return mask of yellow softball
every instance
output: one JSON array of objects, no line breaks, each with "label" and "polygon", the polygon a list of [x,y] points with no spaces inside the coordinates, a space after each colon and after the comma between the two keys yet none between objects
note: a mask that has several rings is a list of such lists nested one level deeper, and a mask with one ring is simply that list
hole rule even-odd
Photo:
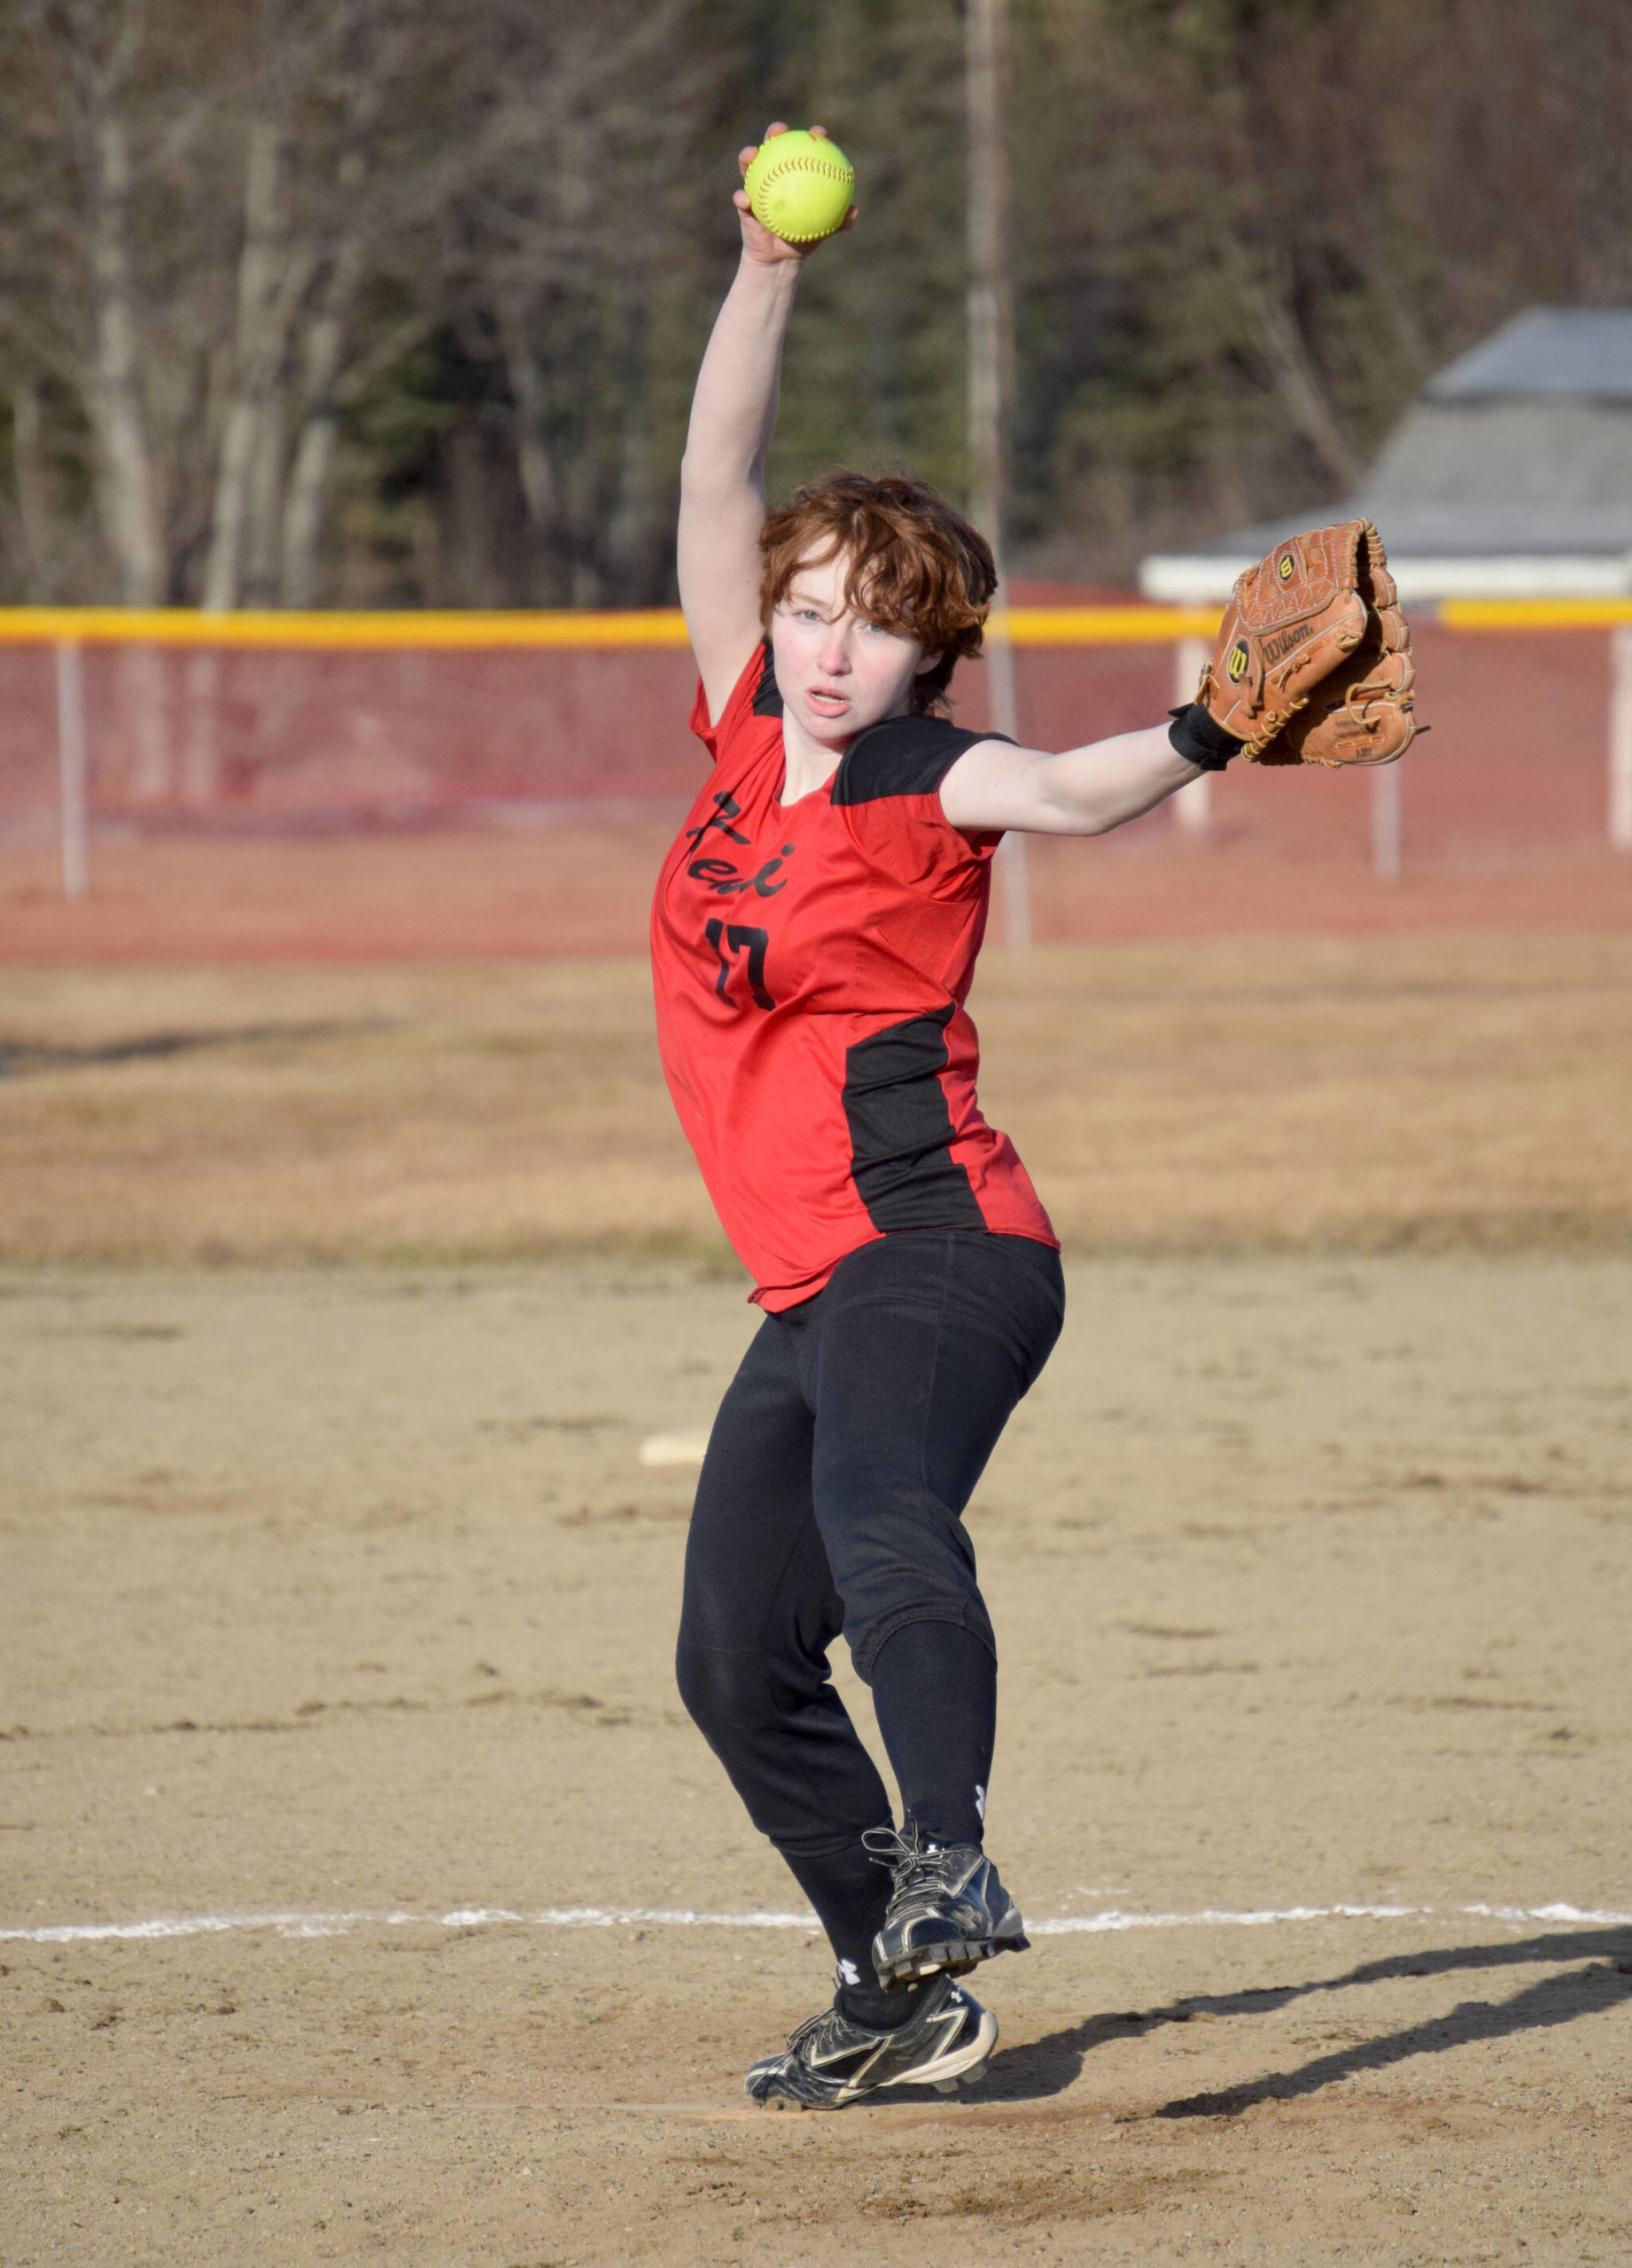
[{"label": "yellow softball", "polygon": [[792,244],[814,242],[834,234],[843,224],[851,206],[855,177],[852,165],[832,142],[802,130],[789,130],[762,144],[748,168],[744,183],[753,214],[771,232]]}]

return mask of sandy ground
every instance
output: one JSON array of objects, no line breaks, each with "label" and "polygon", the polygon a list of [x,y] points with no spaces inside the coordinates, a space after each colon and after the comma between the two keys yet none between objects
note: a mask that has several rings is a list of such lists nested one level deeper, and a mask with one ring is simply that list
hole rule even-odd
[{"label": "sandy ground", "polygon": [[[0,1258],[123,1262],[531,1257],[571,1246],[662,1247],[728,1256],[661,1084],[644,965],[616,959],[336,968],[0,969]],[[983,1040],[983,1094],[990,1117],[1014,1135],[1061,1230],[1077,1250],[1632,1244],[1632,929],[1519,934],[1081,944],[985,957],[972,1003]]]},{"label": "sandy ground", "polygon": [[[668,1661],[690,1474],[640,1464],[644,1435],[703,1424],[751,1325],[738,1285],[691,1262],[563,1259],[513,1268],[19,1273],[0,1278],[0,1495],[5,1534],[0,1812],[4,2264],[393,2262],[474,2268],[1114,2262],[1613,2263],[1632,2256],[1632,1882],[1626,1692],[1632,1262],[1612,1254],[1411,1254],[1079,1261],[1066,1341],[993,1462],[971,1518],[1004,1646],[1004,1720],[991,1840],[1032,1921],[1063,1924],[982,1979],[1004,2039],[982,2090],[798,2120],[746,2112],[740,2071],[826,1993],[823,1952],[802,1927],[686,1925],[660,1913],[773,1916],[797,1902],[675,1705]],[[71,1932],[213,1916],[235,1926],[166,1937]]]}]

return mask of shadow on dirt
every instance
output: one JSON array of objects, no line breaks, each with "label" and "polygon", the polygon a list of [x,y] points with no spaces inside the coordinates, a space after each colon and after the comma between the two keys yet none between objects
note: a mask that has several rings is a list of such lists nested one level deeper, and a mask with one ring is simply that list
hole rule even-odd
[{"label": "shadow on dirt", "polygon": [[0,1078],[63,1069],[99,1067],[167,1058],[217,1047],[371,1035],[390,1027],[386,1018],[369,1018],[264,1024],[206,1030],[159,1032],[92,1045],[60,1045],[0,1040]]},{"label": "shadow on dirt", "polygon": [[1164,2027],[1216,2017],[1267,2013],[1309,1996],[1389,1981],[1549,1962],[1589,1964],[1532,1984],[1508,2000],[1466,2000],[1447,2014],[1229,2088],[1170,2101],[1154,2114],[1167,2118],[1234,2116],[1258,2102],[1302,2097],[1363,2072],[1385,2070],[1421,2054],[1555,2025],[1632,2002],[1632,1932],[1618,1928],[1555,1933],[1496,1945],[1477,1945],[1412,1953],[1367,1962],[1334,1977],[1212,1996],[1194,1996],[1163,2008],[1098,2016],[994,2057],[980,2095],[983,2101],[1037,2100],[1061,2093],[1078,2078],[1092,2051],[1107,2040],[1154,2034]]}]

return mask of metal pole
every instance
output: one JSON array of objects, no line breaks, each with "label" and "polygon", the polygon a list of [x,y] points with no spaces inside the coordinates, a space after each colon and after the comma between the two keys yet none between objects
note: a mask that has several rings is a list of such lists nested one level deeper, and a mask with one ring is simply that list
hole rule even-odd
[{"label": "metal pole", "polygon": [[1618,625],[1611,633],[1612,684],[1609,718],[1608,781],[1608,832],[1611,847],[1618,851],[1632,850],[1632,625]]},{"label": "metal pole", "polygon": [[61,874],[64,897],[72,902],[85,897],[89,884],[88,843],[88,773],[82,648],[77,641],[62,641],[56,646],[59,781]]},{"label": "metal pole", "polygon": [[1402,782],[1397,764],[1377,767],[1372,773],[1372,818],[1373,872],[1377,881],[1392,885],[1401,878],[1403,849]]},{"label": "metal pole", "polygon": [[[1176,823],[1186,832],[1199,836],[1206,835],[1211,819],[1212,774],[1204,771],[1193,781],[1177,791],[1171,801]],[[1185,637],[1176,643],[1173,704],[1177,707],[1193,703],[1210,650],[1207,641],[1198,637]]]},{"label": "metal pole", "polygon": [[[1008,407],[1012,393],[1014,312],[1009,252],[1009,181],[1006,123],[1008,69],[1006,0],[966,0],[966,98],[968,122],[968,413],[973,517],[991,543],[999,577],[996,602],[985,641],[993,729],[1017,740],[1021,737],[1014,657],[1007,624],[1006,554],[1009,464]],[[1009,833],[996,854],[1004,882],[1007,944],[1023,951],[1033,943],[1025,835]]]}]

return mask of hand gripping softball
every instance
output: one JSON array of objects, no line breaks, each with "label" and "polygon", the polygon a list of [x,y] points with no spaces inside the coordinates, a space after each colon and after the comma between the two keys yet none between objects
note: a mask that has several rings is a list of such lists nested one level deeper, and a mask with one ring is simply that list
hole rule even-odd
[{"label": "hand gripping softball", "polygon": [[827,135],[792,129],[771,136],[758,150],[747,169],[743,182],[754,216],[774,234],[793,244],[815,243],[838,231],[846,219],[855,183],[854,167]]},{"label": "hand gripping softball", "polygon": [[1262,764],[1335,765],[1387,764],[1403,756],[1415,732],[1411,640],[1379,533],[1369,521],[1356,520],[1317,529],[1289,539],[1239,579],[1196,697],[1216,724],[1244,742],[1242,754]]}]

